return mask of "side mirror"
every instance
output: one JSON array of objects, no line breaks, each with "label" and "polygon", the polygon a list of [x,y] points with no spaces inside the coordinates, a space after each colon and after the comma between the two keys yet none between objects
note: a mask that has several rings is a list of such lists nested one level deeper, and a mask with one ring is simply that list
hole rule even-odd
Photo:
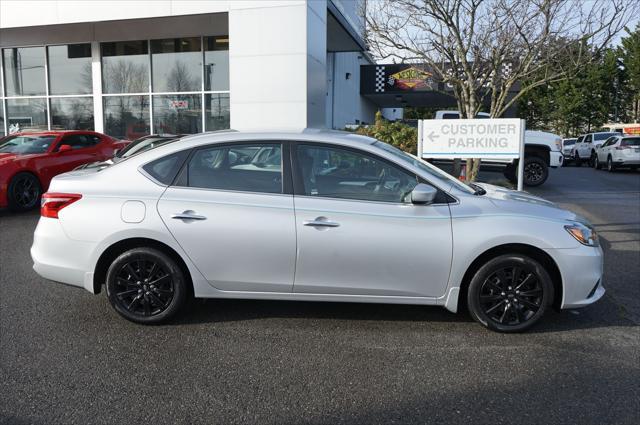
[{"label": "side mirror", "polygon": [[437,189],[429,185],[422,183],[417,184],[411,193],[411,202],[414,204],[420,204],[427,205],[433,203],[437,194]]},{"label": "side mirror", "polygon": [[58,152],[61,153],[65,152],[73,150],[71,149],[73,148],[69,145],[63,144],[58,148]]}]

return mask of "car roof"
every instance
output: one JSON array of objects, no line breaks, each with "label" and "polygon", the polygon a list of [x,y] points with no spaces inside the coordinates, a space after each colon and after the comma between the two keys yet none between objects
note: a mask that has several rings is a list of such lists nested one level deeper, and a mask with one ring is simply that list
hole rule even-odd
[{"label": "car roof", "polygon": [[256,131],[220,130],[192,135],[181,138],[180,142],[187,143],[194,146],[202,144],[221,142],[229,142],[245,140],[257,140],[261,139],[270,140],[303,141],[321,141],[325,140],[331,142],[341,141],[345,144],[364,145],[370,145],[376,142],[376,139],[366,136],[351,132],[325,129],[306,128],[298,130],[286,129],[280,130]]},{"label": "car roof", "polygon": [[94,131],[88,130],[45,130],[41,131],[32,131],[16,132],[9,135],[59,135],[71,133],[78,133],[97,134],[101,134]]}]

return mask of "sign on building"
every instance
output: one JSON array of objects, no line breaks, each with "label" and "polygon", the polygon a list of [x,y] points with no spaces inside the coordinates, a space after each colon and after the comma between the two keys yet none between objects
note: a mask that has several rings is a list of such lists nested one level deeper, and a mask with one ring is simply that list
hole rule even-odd
[{"label": "sign on building", "polygon": [[[439,119],[435,120],[419,120],[418,148],[420,157],[434,159],[479,158],[505,162],[524,157],[524,135],[525,125],[524,120],[518,119]],[[523,161],[519,161],[518,174],[518,190],[522,190],[522,183]]]}]

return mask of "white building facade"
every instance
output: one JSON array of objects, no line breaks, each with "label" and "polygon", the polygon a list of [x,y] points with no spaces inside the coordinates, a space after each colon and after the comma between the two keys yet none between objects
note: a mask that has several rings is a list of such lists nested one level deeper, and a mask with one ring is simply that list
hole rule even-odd
[{"label": "white building facade", "polygon": [[372,63],[364,50],[360,0],[253,0],[185,1],[171,0],[137,1],[23,1],[3,0],[0,4],[0,78],[0,135],[20,130],[91,129],[117,137],[130,139],[153,133],[189,134],[228,128],[241,130],[316,127],[343,128],[346,124],[372,123],[375,107],[370,101],[360,96],[360,65]]}]

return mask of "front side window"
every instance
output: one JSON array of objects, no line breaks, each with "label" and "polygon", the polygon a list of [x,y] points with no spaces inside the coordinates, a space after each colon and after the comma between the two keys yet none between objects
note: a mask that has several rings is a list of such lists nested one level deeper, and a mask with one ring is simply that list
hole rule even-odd
[{"label": "front side window", "polygon": [[190,160],[187,169],[187,186],[197,188],[269,193],[283,193],[282,178],[282,144],[244,144],[242,145],[224,146],[207,148],[198,150]]},{"label": "front side window", "polygon": [[299,145],[297,149],[297,159],[301,176],[304,195],[345,199],[384,202],[404,202],[407,196],[417,184],[416,176],[372,156],[362,152],[326,146],[304,145]]},{"label": "front side window", "polygon": [[68,145],[74,150],[87,148],[95,146],[100,140],[96,137],[84,135],[68,135],[60,142],[60,146],[64,145]]}]

